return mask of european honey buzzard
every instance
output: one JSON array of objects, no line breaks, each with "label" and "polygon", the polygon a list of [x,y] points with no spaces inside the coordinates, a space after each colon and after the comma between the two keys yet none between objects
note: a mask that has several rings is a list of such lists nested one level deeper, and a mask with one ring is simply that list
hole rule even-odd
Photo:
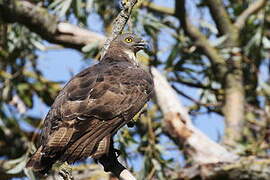
[{"label": "european honey buzzard", "polygon": [[126,33],[119,36],[112,41],[106,53],[99,63],[80,72],[69,81],[59,93],[46,117],[43,130],[41,136],[41,145],[29,161],[26,166],[31,168],[35,171],[44,172],[48,171],[57,160],[70,163],[90,157],[97,159],[108,153],[111,142],[111,138],[116,132],[120,128],[129,122],[141,109],[150,98],[153,92],[153,81],[151,75],[142,68],[136,60],[135,55],[139,50],[144,49],[146,44],[142,39],[131,33]]}]

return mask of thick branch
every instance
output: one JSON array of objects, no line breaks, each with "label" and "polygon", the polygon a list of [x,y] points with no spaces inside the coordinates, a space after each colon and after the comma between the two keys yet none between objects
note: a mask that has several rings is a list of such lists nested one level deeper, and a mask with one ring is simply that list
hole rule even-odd
[{"label": "thick branch", "polygon": [[258,0],[256,1],[252,4],[245,10],[239,15],[241,16],[238,16],[234,24],[238,29],[242,29],[244,27],[245,23],[249,17],[251,15],[257,12],[262,8],[263,8],[267,1],[268,0]]},{"label": "thick branch", "polygon": [[0,2],[0,16],[2,16],[5,21],[10,22],[17,22],[24,25],[29,28],[33,32],[37,33],[44,39],[52,43],[56,43],[62,45],[66,47],[73,48],[80,50],[84,46],[89,43],[93,43],[93,39],[96,41],[103,41],[104,37],[96,33],[88,31],[68,23],[60,22],[59,21],[56,16],[49,14],[47,10],[43,8],[34,5],[27,1],[23,1],[11,0],[9,2],[5,2],[2,0]]},{"label": "thick branch", "polygon": [[184,148],[184,149],[196,163],[203,164],[209,163],[226,162],[233,161],[238,158],[236,155],[229,152],[224,148],[220,145],[211,140],[205,135],[201,132],[195,127],[193,125],[185,108],[181,104],[176,93],[169,84],[167,80],[154,68],[150,68],[154,78],[155,88],[155,92],[158,103],[164,115],[164,127],[167,132],[174,138],[176,143],[183,145],[188,145],[188,148]]},{"label": "thick branch", "polygon": [[198,165],[183,169],[179,174],[179,179],[183,179],[196,180],[200,179],[215,180],[219,180],[223,179],[230,180],[268,180],[270,176],[270,163],[269,159],[261,159],[254,157],[250,156],[252,157],[242,158],[239,160],[232,163],[228,163],[208,164]]},{"label": "thick branch", "polygon": [[[185,0],[176,1],[176,14],[175,16],[179,18],[184,29],[186,34],[195,40],[195,44],[202,50],[211,61],[213,69],[214,74],[217,76],[217,80],[225,85],[224,113],[226,120],[226,132],[225,134],[226,144],[234,144],[233,142],[240,140],[244,117],[244,92],[242,72],[241,65],[241,57],[236,54],[232,54],[230,58],[230,65],[227,64],[228,61],[221,57],[221,56],[216,48],[212,47],[207,39],[191,22],[188,18],[186,14],[185,5]],[[231,49],[238,46],[239,40],[238,32],[234,30],[237,29],[231,23],[228,18],[229,18],[223,6],[219,0],[208,0],[209,6],[212,12],[211,12],[213,16],[216,16],[217,25],[223,26],[221,28],[228,37],[225,44],[224,44],[226,48]],[[228,29],[222,23],[226,24],[233,29]],[[213,12],[215,11],[222,11],[220,12]]]}]

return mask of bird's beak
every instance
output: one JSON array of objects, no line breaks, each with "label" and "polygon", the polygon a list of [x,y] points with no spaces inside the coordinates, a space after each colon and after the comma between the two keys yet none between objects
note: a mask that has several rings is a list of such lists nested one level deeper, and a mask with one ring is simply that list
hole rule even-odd
[{"label": "bird's beak", "polygon": [[146,41],[142,40],[141,41],[135,44],[134,46],[136,51],[142,50],[147,48],[148,45]]}]

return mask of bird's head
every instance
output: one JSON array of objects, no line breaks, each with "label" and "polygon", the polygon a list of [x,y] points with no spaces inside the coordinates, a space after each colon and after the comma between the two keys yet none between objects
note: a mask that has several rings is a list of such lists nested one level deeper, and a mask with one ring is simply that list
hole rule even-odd
[{"label": "bird's head", "polygon": [[147,44],[146,42],[142,40],[143,39],[139,37],[132,33],[125,33],[120,35],[112,42],[111,46],[117,47],[122,49],[122,50],[131,52],[135,54],[140,50],[142,50],[146,48]]}]

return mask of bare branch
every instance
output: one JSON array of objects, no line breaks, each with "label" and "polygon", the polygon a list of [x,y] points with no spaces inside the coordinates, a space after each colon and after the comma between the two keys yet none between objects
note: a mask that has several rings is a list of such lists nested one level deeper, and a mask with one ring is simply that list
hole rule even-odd
[{"label": "bare branch", "polygon": [[169,15],[174,15],[174,13],[175,13],[173,8],[163,7],[165,6],[160,6],[152,2],[148,1],[142,1],[141,6],[142,7],[144,7],[148,9],[149,11],[153,12],[157,12]]},{"label": "bare branch", "polygon": [[241,16],[238,16],[234,24],[238,29],[242,29],[244,27],[245,23],[249,17],[251,15],[257,12],[262,8],[263,8],[267,1],[268,0],[258,0],[256,1],[252,4],[245,10],[239,15]]},{"label": "bare branch", "polygon": [[[93,39],[96,41],[103,41],[104,37],[96,33],[88,31],[68,23],[60,22],[59,21],[56,16],[49,14],[47,10],[43,8],[38,7],[27,1],[22,1],[12,0],[8,2],[0,2],[0,15],[5,21],[10,22],[18,22],[24,25],[30,29],[34,32],[38,34],[44,39],[52,43],[56,43],[62,45],[66,47],[73,48],[80,50],[84,46],[89,43],[93,43]],[[102,46],[102,44],[99,45]]]},{"label": "bare branch", "polygon": [[150,68],[154,78],[155,88],[156,97],[159,105],[165,117],[164,122],[164,126],[170,135],[174,138],[176,143],[183,145],[188,145],[189,147],[184,149],[192,158],[195,162],[201,164],[223,162],[228,162],[233,161],[238,158],[238,156],[227,151],[225,148],[211,140],[205,135],[201,132],[195,127],[193,125],[185,108],[181,104],[176,93],[172,88],[167,81],[155,68]]}]

